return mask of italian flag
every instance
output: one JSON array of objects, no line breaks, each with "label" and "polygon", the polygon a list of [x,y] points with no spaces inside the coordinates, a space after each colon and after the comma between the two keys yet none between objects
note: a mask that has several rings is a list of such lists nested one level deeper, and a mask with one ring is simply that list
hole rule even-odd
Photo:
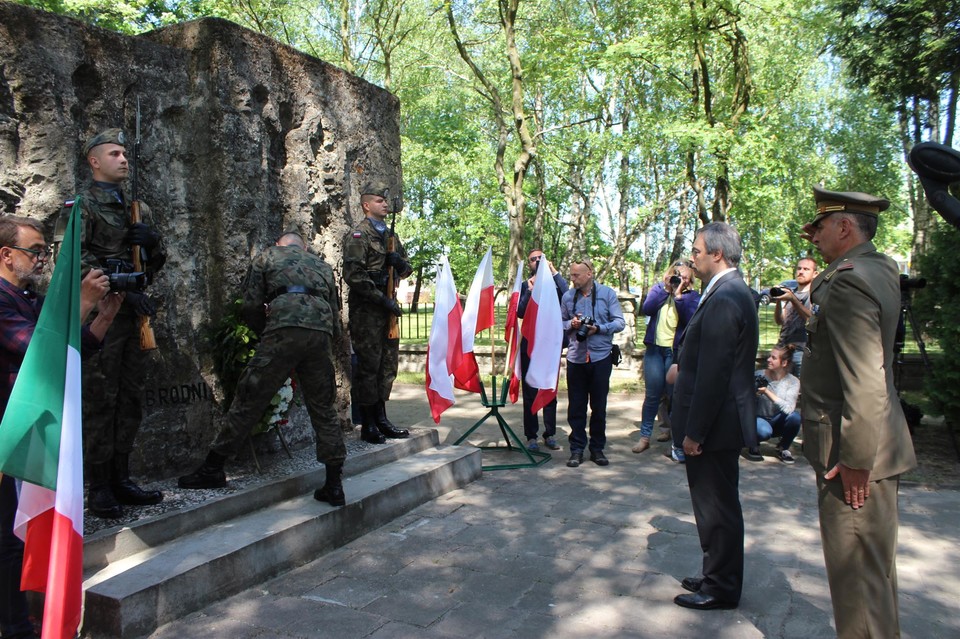
[{"label": "italian flag", "polygon": [[82,600],[83,492],[81,422],[80,327],[79,197],[74,205],[49,290],[0,426],[0,471],[23,480],[14,530],[25,542],[21,589],[46,592],[42,628],[42,639],[73,639],[80,624]]}]

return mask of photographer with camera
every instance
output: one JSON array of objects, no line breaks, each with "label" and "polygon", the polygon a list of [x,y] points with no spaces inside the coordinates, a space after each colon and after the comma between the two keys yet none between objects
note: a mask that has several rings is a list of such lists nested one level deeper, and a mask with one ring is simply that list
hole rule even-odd
[{"label": "photographer with camera", "polygon": [[[755,376],[757,403],[757,442],[765,441],[777,434],[780,438],[777,448],[779,461],[792,465],[795,461],[789,447],[801,429],[801,416],[796,407],[800,389],[799,379],[790,373],[793,351],[793,346],[780,343],[772,348],[768,357],[766,369],[758,371]],[[759,446],[748,448],[746,458],[752,461],[764,461]]]},{"label": "photographer with camera", "polygon": [[[523,426],[528,449],[535,451],[539,450],[538,440],[539,420],[537,414],[530,412],[539,390],[531,386],[525,380],[526,373],[530,365],[529,344],[526,337],[521,337],[520,354],[523,406]],[[540,260],[546,259],[541,250],[535,249],[528,254],[528,267],[533,274],[521,284],[516,317],[523,319],[532,293]],[[544,445],[551,450],[560,450],[556,440],[556,418],[557,400],[555,398],[543,407]],[[557,289],[558,300],[562,297],[569,287],[567,282],[548,259],[547,262]]]},{"label": "photographer with camera", "polygon": [[799,260],[796,266],[795,276],[797,283],[796,290],[784,287],[771,287],[771,298],[777,302],[774,311],[774,319],[781,327],[779,343],[794,346],[792,358],[794,376],[799,377],[802,363],[803,349],[807,338],[805,325],[812,313],[810,299],[811,284],[818,273],[816,261],[810,257],[804,257]]},{"label": "photographer with camera", "polygon": [[[153,316],[156,311],[155,302],[142,290],[167,260],[162,239],[153,227],[151,211],[146,204],[140,203],[141,223],[131,223],[131,202],[125,195],[123,184],[130,172],[124,132],[119,129],[108,129],[91,138],[82,150],[92,173],[92,181],[79,193],[81,212],[81,262],[84,269],[102,269],[109,274],[113,292],[125,292],[124,302],[105,339],[103,349],[82,366],[84,459],[89,471],[90,488],[89,509],[96,516],[109,519],[122,517],[122,505],[152,505],[163,501],[161,491],[144,491],[130,479],[129,459],[141,421],[147,356],[140,346],[140,316]],[[58,221],[55,241],[61,241],[71,209],[64,208]],[[139,246],[144,272],[134,272],[133,246]]]},{"label": "photographer with camera", "polygon": [[[668,403],[672,393],[672,385],[666,383],[666,373],[673,362],[675,349],[689,320],[695,312],[700,299],[700,293],[691,289],[692,270],[686,262],[679,261],[671,265],[663,275],[663,281],[654,285],[648,293],[642,304],[642,313],[650,318],[644,337],[645,350],[643,364],[643,373],[645,392],[639,441],[631,451],[640,454],[649,448],[653,427],[662,399],[666,396]],[[682,463],[684,459],[682,449],[673,446],[671,455],[674,460]]]},{"label": "photographer with camera", "polygon": [[[605,446],[606,404],[613,363],[611,355],[613,346],[612,336],[625,328],[624,316],[615,290],[594,281],[594,266],[587,257],[573,261],[570,278],[574,287],[566,292],[561,299],[561,311],[564,331],[569,340],[567,355],[568,419],[571,430],[569,438],[570,457],[567,466],[578,467],[583,461],[583,451],[589,448],[591,461],[601,466],[610,464],[603,451]],[[589,441],[587,435],[587,402],[590,406]]]}]

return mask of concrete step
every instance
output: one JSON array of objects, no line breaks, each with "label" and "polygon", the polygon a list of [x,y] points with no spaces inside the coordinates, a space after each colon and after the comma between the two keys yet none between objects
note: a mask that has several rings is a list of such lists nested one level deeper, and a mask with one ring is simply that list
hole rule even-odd
[{"label": "concrete step", "polygon": [[[135,544],[124,541],[123,557],[109,557],[109,563],[85,577],[84,639],[129,638],[145,635],[162,625],[305,563],[372,530],[427,501],[478,479],[481,473],[481,451],[472,447],[436,446],[344,478],[347,505],[338,509],[313,499],[312,491],[323,482],[323,469],[315,478],[300,477],[287,479],[302,488],[297,494],[273,501],[258,509],[227,517],[206,517],[203,505],[172,527],[179,533],[160,544]],[[244,491],[249,499],[260,491],[279,489],[262,486]],[[214,509],[232,510],[236,505],[213,504]],[[133,552],[132,548],[138,545],[146,546]],[[242,500],[242,493],[230,497]]]}]

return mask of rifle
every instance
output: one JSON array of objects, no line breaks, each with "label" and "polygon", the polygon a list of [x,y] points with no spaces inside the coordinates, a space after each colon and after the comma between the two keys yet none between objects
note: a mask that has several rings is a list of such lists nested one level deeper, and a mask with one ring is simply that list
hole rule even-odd
[{"label": "rifle", "polygon": [[[132,188],[131,219],[131,224],[141,223],[140,204],[138,197],[138,185],[140,144],[141,140],[140,129],[140,101],[138,96],[137,102],[136,123],[136,132],[134,144]],[[157,349],[154,331],[150,324],[150,316],[138,316],[140,327],[140,348],[145,351]],[[131,245],[133,259],[134,271],[143,272],[143,257],[144,251],[140,245]]]},{"label": "rifle", "polygon": [[[392,205],[393,213],[389,235],[387,239],[386,246],[387,254],[395,252],[396,248],[395,229],[396,216],[398,205]],[[395,275],[393,266],[388,266],[387,273],[387,286],[386,295],[388,299],[395,299]],[[390,313],[388,323],[388,339],[399,339],[400,335],[399,332],[398,319],[395,315]],[[396,202],[399,203],[399,197]]]}]

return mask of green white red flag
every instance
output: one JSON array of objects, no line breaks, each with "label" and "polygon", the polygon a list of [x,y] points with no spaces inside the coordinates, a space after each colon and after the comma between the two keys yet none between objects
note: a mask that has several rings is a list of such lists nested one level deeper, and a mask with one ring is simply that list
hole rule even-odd
[{"label": "green white red flag", "polygon": [[81,419],[80,346],[80,262],[79,201],[78,197],[73,208],[49,289],[0,426],[0,471],[23,480],[14,530],[25,542],[21,588],[46,593],[42,626],[42,639],[73,639],[80,624],[82,603],[83,493]]}]

